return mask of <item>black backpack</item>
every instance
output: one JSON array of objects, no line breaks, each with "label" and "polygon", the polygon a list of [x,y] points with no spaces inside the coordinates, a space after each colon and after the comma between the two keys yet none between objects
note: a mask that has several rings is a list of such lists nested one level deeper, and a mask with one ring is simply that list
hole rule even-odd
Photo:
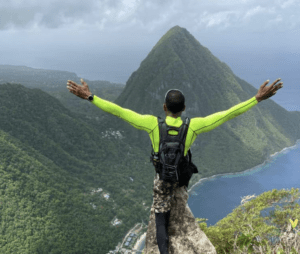
[{"label": "black backpack", "polygon": [[[154,164],[156,172],[159,173],[160,179],[166,182],[174,183],[179,181],[179,187],[184,185],[188,186],[189,181],[193,173],[198,173],[197,167],[191,161],[192,157],[190,149],[188,151],[188,155],[184,157],[184,153],[186,137],[190,121],[190,120],[187,116],[180,127],[170,126],[166,124],[165,120],[158,117],[160,138],[159,149],[159,153],[154,153],[153,146],[151,151],[150,161]],[[170,130],[174,130],[178,131],[178,135],[169,135],[168,132]]]}]

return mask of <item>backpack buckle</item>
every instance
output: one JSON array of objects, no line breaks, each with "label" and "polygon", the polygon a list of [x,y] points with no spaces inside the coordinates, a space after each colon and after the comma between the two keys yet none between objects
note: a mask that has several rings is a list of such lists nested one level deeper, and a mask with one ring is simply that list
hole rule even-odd
[{"label": "backpack buckle", "polygon": [[177,169],[177,164],[176,166],[167,164],[164,164],[169,168],[177,170],[175,169]]}]

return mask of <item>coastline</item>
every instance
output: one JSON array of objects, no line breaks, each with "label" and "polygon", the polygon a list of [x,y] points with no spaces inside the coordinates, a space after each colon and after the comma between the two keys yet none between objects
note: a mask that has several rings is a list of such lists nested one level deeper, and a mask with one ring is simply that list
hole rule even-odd
[{"label": "coastline", "polygon": [[219,174],[204,178],[200,179],[198,182],[193,185],[188,189],[188,193],[194,190],[192,189],[196,187],[206,180],[209,180],[219,176],[228,175],[233,175],[242,174],[247,172],[252,171],[265,165],[273,158],[274,158],[278,155],[289,151],[295,148],[299,145],[300,145],[300,139],[297,139],[295,145],[288,147],[283,148],[281,151],[275,153],[270,155],[263,163],[258,165],[254,167],[240,172],[230,173]]}]

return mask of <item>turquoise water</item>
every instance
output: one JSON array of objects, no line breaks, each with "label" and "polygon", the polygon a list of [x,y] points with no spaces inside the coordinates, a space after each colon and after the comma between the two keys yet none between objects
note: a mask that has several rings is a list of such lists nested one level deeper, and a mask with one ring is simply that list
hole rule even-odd
[{"label": "turquoise water", "polygon": [[[190,189],[189,194],[188,204],[195,217],[202,218],[207,218],[207,226],[213,225],[217,222],[225,217],[241,204],[241,198],[249,195],[253,195],[257,196],[265,192],[275,189],[279,190],[282,189],[300,188],[300,140],[298,140],[295,146],[289,147],[273,155],[264,163],[241,173],[221,175],[206,179],[202,179],[200,184]],[[271,208],[265,211],[275,210]],[[261,216],[267,216],[267,212],[266,214]]]}]

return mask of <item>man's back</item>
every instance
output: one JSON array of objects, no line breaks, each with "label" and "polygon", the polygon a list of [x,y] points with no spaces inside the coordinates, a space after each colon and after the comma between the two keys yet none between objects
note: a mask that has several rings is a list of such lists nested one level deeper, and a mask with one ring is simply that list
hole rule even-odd
[{"label": "man's back", "polygon": [[[205,117],[196,117],[191,119],[186,139],[184,156],[186,156],[189,149],[195,140],[197,136],[201,133],[210,131],[229,120],[245,112],[251,108],[258,103],[257,98],[256,100],[255,96],[250,99],[244,102],[238,104],[225,111],[218,112]],[[156,116],[150,115],[142,115],[135,112],[129,109],[122,108],[116,104],[100,98],[94,95],[94,99],[92,103],[103,110],[107,112],[117,116],[121,118],[130,124],[134,127],[138,129],[147,131],[152,142],[154,152],[159,152],[159,133],[158,120]],[[170,116],[166,116],[166,124],[171,126],[180,127],[183,122],[180,116],[176,118]],[[172,130],[168,132],[171,135],[177,135],[177,131]]]}]

